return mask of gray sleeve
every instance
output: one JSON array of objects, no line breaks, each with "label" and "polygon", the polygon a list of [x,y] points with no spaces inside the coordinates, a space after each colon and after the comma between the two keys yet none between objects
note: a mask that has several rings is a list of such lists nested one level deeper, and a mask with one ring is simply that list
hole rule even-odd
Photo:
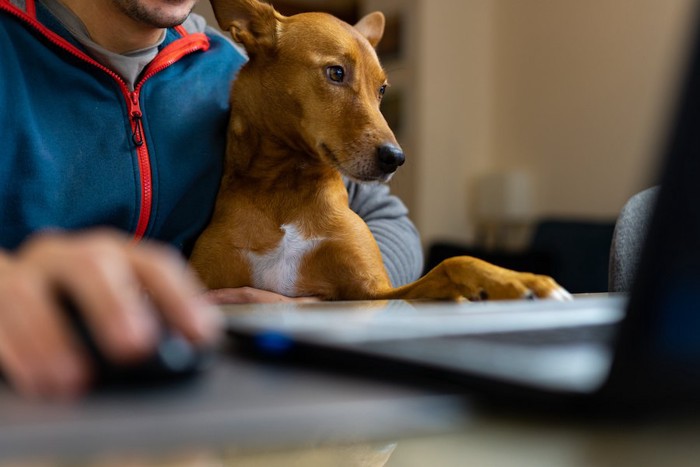
[{"label": "gray sleeve", "polygon": [[355,212],[366,222],[378,245],[382,254],[383,261],[393,285],[400,286],[416,280],[422,274],[423,264],[422,248],[418,232],[408,217],[408,210],[402,202],[397,197],[390,194],[388,186],[384,184],[370,183],[361,184],[346,180],[349,196],[349,202],[351,209]]}]

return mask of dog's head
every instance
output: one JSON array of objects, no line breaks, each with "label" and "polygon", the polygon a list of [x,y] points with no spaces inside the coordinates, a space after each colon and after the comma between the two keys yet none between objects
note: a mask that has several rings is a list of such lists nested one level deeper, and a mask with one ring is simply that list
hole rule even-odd
[{"label": "dog's head", "polygon": [[362,181],[387,181],[404,161],[404,155],[379,109],[380,103],[387,86],[387,79],[374,49],[381,39],[384,31],[384,17],[380,12],[371,13],[352,26],[330,15],[319,13],[306,13],[288,17],[282,16],[268,4],[253,0],[211,0],[220,27],[231,31],[232,37],[246,49],[250,60],[236,79],[242,83],[234,89],[234,96],[266,134],[292,148],[303,151],[335,167],[347,176]]}]

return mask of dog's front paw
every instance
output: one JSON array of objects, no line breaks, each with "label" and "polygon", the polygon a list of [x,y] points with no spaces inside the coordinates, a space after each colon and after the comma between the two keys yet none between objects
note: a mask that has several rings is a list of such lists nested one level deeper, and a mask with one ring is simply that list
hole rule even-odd
[{"label": "dog's front paw", "polygon": [[507,289],[515,291],[507,294],[510,296],[504,298],[521,298],[533,300],[536,299],[552,299],[562,301],[567,301],[572,300],[572,295],[549,276],[518,272],[505,270],[507,276],[505,279],[508,284]]},{"label": "dog's front paw", "polygon": [[563,301],[572,300],[572,295],[552,278],[548,276],[514,271],[496,266],[478,259],[469,257],[456,257],[444,261],[445,270],[453,283],[458,284],[462,295],[472,301],[485,300],[522,299],[551,299]]}]

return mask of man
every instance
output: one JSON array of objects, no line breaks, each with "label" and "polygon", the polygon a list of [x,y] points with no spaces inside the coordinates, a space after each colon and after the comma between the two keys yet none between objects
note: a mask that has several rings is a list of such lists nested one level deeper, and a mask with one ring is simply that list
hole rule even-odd
[{"label": "man", "polygon": [[[204,294],[183,261],[210,217],[221,171],[230,82],[246,59],[230,42],[207,27],[201,18],[189,13],[197,0],[0,0],[0,125],[3,143],[0,149],[0,367],[8,380],[24,395],[43,397],[75,397],[90,385],[90,365],[60,309],[67,297],[76,304],[106,354],[117,362],[137,361],[154,348],[158,318],[175,327],[194,343],[203,346],[217,337],[219,318],[207,302],[275,301],[287,298],[252,289],[210,291]],[[402,204],[382,186],[348,185],[352,207],[366,220],[377,239],[394,284],[409,282],[420,273],[421,261],[419,240]]]}]

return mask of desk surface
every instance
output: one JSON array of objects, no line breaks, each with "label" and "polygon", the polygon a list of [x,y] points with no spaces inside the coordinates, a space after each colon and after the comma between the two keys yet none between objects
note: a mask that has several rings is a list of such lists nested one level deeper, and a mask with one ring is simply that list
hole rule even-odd
[{"label": "desk surface", "polygon": [[0,465],[29,466],[69,463],[73,465],[200,466],[220,465],[291,466],[379,465],[400,466],[516,465],[521,466],[700,466],[700,417],[673,418],[632,423],[596,423],[504,411],[484,407],[467,397],[303,369],[265,365],[224,354],[213,369],[201,378],[178,386],[136,394],[98,394],[72,406],[30,403],[3,389],[0,395]]},{"label": "desk surface", "polygon": [[150,466],[210,466],[214,465],[259,466],[459,466],[466,465],[489,466],[696,466],[700,465],[700,413],[633,422],[593,422],[561,415],[505,410],[484,403],[471,396],[307,368],[277,365],[250,360],[223,349],[212,368],[198,378],[173,386],[138,392],[100,392],[70,406],[26,401],[0,386],[0,465],[25,466],[49,465]]},{"label": "desk surface", "polygon": [[222,350],[213,367],[198,377],[175,385],[136,392],[123,390],[97,393],[75,404],[38,403],[22,399],[5,388],[0,388],[0,459],[87,458],[111,452],[166,452],[174,448],[186,450],[213,447],[250,451],[314,444],[325,445],[448,431],[460,425],[465,414],[465,400],[447,394],[337,374],[332,375],[315,370],[255,362]]}]

